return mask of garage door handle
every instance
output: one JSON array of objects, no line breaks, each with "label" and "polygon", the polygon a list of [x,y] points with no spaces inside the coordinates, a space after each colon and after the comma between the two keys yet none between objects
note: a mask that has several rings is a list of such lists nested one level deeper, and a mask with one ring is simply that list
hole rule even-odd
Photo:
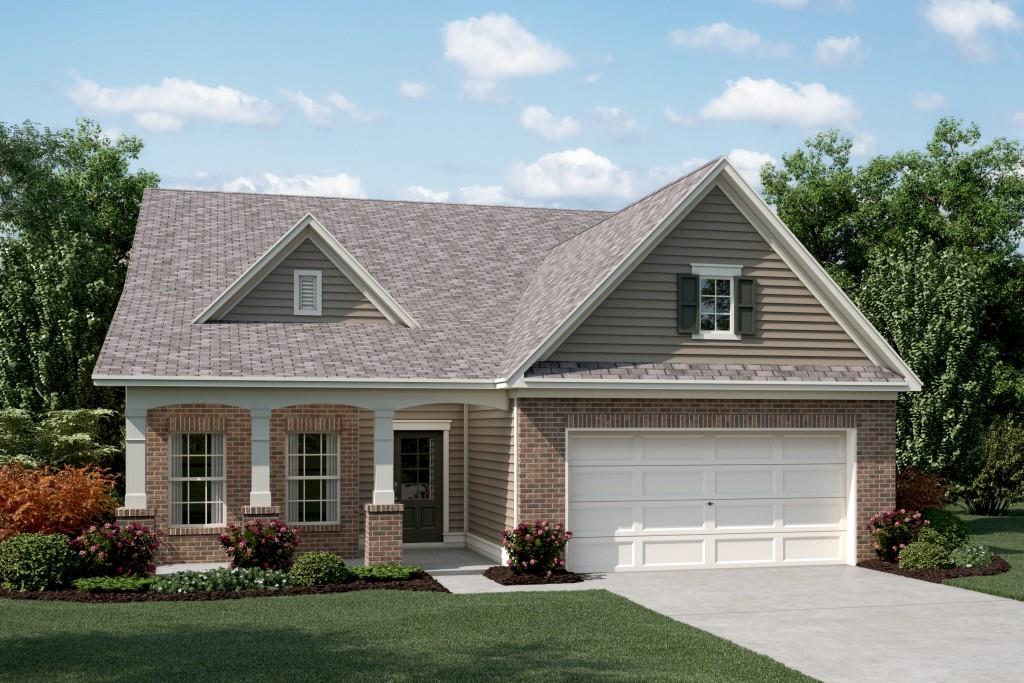
[{"label": "garage door handle", "polygon": [[708,506],[712,506],[714,505],[713,501],[708,501],[707,504]]}]

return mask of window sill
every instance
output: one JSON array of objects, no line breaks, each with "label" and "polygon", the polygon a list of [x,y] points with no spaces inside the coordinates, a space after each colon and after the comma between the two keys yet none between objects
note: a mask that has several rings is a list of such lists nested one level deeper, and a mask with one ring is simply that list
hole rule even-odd
[{"label": "window sill", "polygon": [[692,333],[692,340],[709,341],[713,340],[724,341],[737,341],[741,340],[741,336],[737,334],[729,332],[700,332],[696,333]]},{"label": "window sill", "polygon": [[169,527],[167,532],[169,536],[209,535],[218,535],[225,532],[228,528],[224,525],[178,525]]}]

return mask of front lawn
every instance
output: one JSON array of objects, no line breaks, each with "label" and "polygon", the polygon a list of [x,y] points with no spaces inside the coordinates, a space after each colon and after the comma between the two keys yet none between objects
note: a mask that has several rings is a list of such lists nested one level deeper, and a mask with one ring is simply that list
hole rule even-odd
[{"label": "front lawn", "polygon": [[655,613],[605,591],[511,593],[483,595],[367,591],[358,593],[280,597],[209,602],[93,604],[0,600],[0,677],[22,681],[87,680],[105,681],[258,680],[547,680],[791,681],[808,679],[771,659]]},{"label": "front lawn", "polygon": [[960,514],[961,518],[967,523],[970,530],[972,543],[989,546],[995,554],[1000,555],[1009,562],[1012,568],[1009,572],[993,576],[972,577],[946,580],[947,584],[1009,598],[1024,600],[1024,509],[1016,509],[1001,517],[988,517]]}]

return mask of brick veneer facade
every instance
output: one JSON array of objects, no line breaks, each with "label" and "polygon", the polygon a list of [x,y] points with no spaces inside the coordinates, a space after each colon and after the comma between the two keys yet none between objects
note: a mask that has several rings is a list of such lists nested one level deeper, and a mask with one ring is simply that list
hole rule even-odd
[{"label": "brick veneer facade", "polygon": [[402,560],[403,528],[403,514],[404,506],[400,504],[383,505],[379,504],[366,504],[365,509],[364,562],[368,566],[390,564],[400,564]]},{"label": "brick veneer facade", "polygon": [[890,400],[667,399],[573,399],[521,398],[516,401],[518,513],[519,520],[530,521],[540,518],[563,522],[565,513],[565,432],[566,428],[682,428],[705,429],[786,429],[817,428],[857,430],[857,537],[858,560],[873,558],[870,537],[864,528],[869,517],[876,512],[893,506],[895,498],[895,402]]}]

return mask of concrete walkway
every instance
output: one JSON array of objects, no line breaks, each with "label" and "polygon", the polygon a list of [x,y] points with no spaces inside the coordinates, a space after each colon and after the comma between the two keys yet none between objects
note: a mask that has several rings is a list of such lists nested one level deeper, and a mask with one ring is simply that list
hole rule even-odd
[{"label": "concrete walkway", "polygon": [[481,572],[497,563],[470,550],[462,549],[422,550],[407,550],[404,553],[403,563],[421,567],[452,593],[486,593],[516,591],[547,591],[599,589],[604,587],[593,581],[571,584],[559,584],[528,586],[503,586],[483,576]]}]

